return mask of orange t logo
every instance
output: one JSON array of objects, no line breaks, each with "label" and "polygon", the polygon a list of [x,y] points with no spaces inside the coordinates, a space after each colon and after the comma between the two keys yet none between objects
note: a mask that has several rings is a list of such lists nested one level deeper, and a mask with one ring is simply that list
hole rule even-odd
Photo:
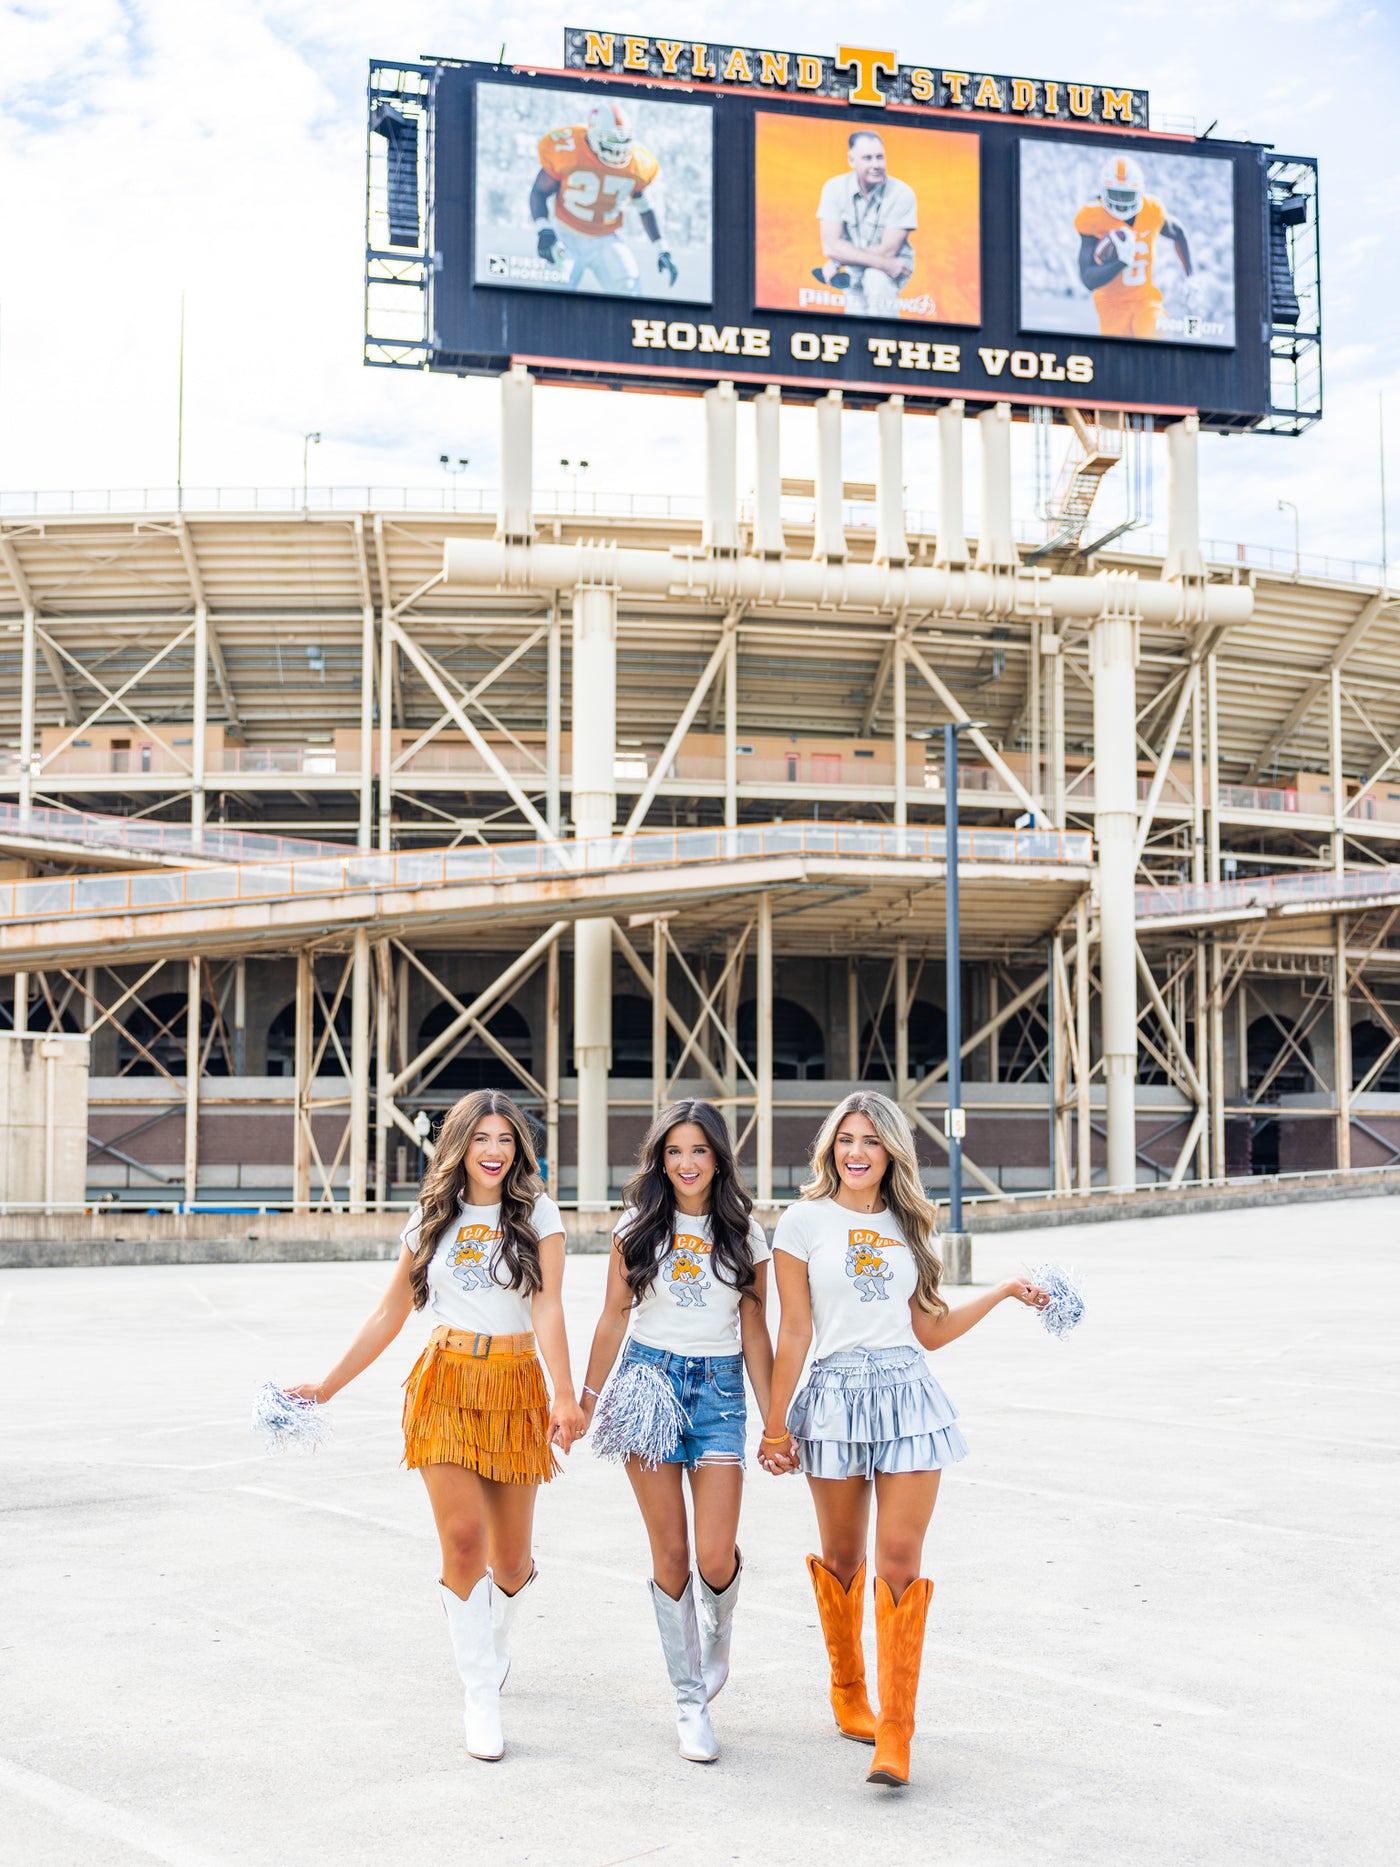
[{"label": "orange t logo", "polygon": [[876,72],[882,71],[890,75],[896,74],[898,69],[895,51],[842,46],[838,48],[834,62],[838,69],[854,68],[856,75],[855,82],[847,95],[850,103],[885,106],[886,98],[876,83]]}]

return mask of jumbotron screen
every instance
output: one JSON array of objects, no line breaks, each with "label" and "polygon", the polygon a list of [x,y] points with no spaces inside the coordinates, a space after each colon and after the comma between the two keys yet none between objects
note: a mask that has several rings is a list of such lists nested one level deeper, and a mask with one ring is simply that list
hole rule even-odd
[{"label": "jumbotron screen", "polygon": [[1271,224],[1266,146],[1151,132],[1145,92],[893,65],[886,53],[789,54],[570,30],[563,69],[444,64],[433,71],[424,240],[432,254],[429,368],[487,374],[521,361],[543,378],[696,392],[723,378],[754,389],[774,381],[798,399],[838,388],[857,406],[900,391],[915,409],[957,397],[1199,414],[1208,426],[1245,429],[1270,411],[1270,338],[1280,285]]}]

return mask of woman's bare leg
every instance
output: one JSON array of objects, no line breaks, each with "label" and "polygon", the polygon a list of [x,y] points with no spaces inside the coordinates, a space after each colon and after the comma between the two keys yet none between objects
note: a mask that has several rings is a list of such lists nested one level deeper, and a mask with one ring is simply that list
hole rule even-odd
[{"label": "woman's bare leg", "polygon": [[870,1480],[857,1476],[841,1480],[809,1477],[808,1482],[817,1515],[822,1561],[845,1589],[849,1587],[866,1555],[872,1494]]},{"label": "woman's bare leg", "polygon": [[715,1593],[722,1593],[732,1581],[736,1571],[737,1533],[743,1494],[743,1469],[737,1458],[702,1459],[690,1475],[694,1512],[694,1534],[696,1565],[702,1578]]},{"label": "woman's bare leg", "polygon": [[651,1549],[653,1577],[661,1591],[678,1601],[685,1588],[691,1565],[689,1537],[682,1480],[682,1467],[678,1464],[663,1464],[651,1469],[636,1457],[627,1459],[626,1470],[643,1517]]},{"label": "woman's bare leg", "polygon": [[937,1470],[899,1474],[877,1473],[874,1482],[876,1500],[875,1571],[888,1585],[896,1602],[921,1572],[923,1544],[936,1501],[941,1473]]}]

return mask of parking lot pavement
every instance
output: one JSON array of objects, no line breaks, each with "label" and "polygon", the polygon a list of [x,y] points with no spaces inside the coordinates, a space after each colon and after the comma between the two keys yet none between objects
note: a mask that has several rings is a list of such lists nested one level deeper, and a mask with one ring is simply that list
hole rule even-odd
[{"label": "parking lot pavement", "polygon": [[[713,1711],[723,1758],[704,1770],[676,1757],[669,1696],[644,1584],[646,1548],[625,1479],[580,1448],[538,1508],[539,1584],[521,1614],[505,1708],[507,1758],[491,1767],[463,1755],[457,1689],[436,1591],[436,1545],[421,1482],[400,1470],[399,1387],[427,1325],[417,1317],[380,1363],[335,1402],[332,1443],[310,1458],[264,1453],[246,1425],[256,1384],[318,1377],[374,1300],[385,1271],[364,1263],[0,1272],[0,1856],[16,1867],[104,1867],[156,1861],[212,1867],[406,1867],[450,1861],[576,1867],[935,1862],[941,1867],[1185,1867],[1191,1863],[1350,1867],[1393,1857],[1386,1774],[1395,1713],[1396,1396],[1397,1202],[1379,1199],[999,1236],[976,1244],[981,1281],[1054,1257],[1084,1271],[1090,1313],[1064,1344],[1012,1305],[937,1357],[937,1372],[960,1408],[973,1456],[945,1480],[924,1566],[936,1580],[909,1791],[867,1788],[868,1751],[838,1739],[825,1704],[823,1651],[801,1558],[814,1542],[805,1487],[750,1471],[733,1679]],[[606,1264],[579,1257],[565,1278],[575,1366],[584,1362]]]}]

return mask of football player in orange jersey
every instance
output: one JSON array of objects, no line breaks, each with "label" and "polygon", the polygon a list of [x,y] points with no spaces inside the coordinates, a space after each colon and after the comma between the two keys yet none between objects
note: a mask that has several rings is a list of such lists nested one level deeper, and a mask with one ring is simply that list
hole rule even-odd
[{"label": "football player in orange jersey", "polygon": [[537,254],[554,266],[569,261],[568,289],[578,290],[589,271],[602,291],[614,295],[641,296],[642,283],[635,255],[621,234],[627,203],[638,206],[643,229],[656,249],[656,267],[668,286],[675,286],[679,271],[663,239],[655,204],[646,195],[660,168],[654,154],[635,142],[627,117],[616,103],[599,103],[590,110],[587,125],[573,124],[553,131],[539,142],[540,168],[530,193],[530,212],[537,235]]},{"label": "football player in orange jersey", "polygon": [[1186,233],[1179,223],[1169,218],[1161,201],[1147,193],[1142,169],[1132,157],[1114,154],[1104,163],[1098,199],[1079,209],[1074,226],[1080,236],[1079,273],[1084,286],[1093,294],[1101,335],[1158,338],[1163,299],[1152,275],[1158,234],[1172,242],[1184,273],[1189,281],[1193,270]]}]

